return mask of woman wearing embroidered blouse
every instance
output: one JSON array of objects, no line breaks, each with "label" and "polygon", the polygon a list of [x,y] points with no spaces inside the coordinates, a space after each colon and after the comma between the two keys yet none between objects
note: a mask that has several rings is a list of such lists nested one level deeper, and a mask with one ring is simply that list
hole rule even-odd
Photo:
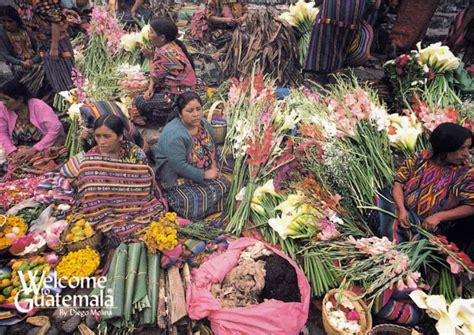
[{"label": "woman wearing embroidered blouse", "polygon": [[214,138],[214,131],[210,124],[204,120],[199,96],[191,91],[180,96],[177,101],[178,117],[174,119],[165,126],[159,138],[155,157],[157,173],[170,207],[182,217],[192,220],[198,220],[214,213],[223,211],[230,186],[229,181],[219,173],[216,161],[216,150]]},{"label": "woman wearing embroidered blouse", "polygon": [[463,249],[469,245],[474,246],[472,240],[474,209],[474,166],[470,161],[470,153],[473,143],[473,135],[470,130],[459,125],[451,123],[443,123],[436,128],[431,135],[430,139],[432,150],[416,152],[405,161],[396,174],[391,196],[387,194],[379,200],[379,207],[395,214],[398,219],[383,213],[378,213],[378,219],[375,224],[378,235],[385,236],[398,243],[414,238],[415,232],[410,227],[410,223],[421,224],[424,228],[440,232],[455,242]]},{"label": "woman wearing embroidered blouse", "polygon": [[[36,159],[40,159],[44,162],[49,158],[53,158],[57,154],[56,150],[51,150],[53,146],[63,145],[64,139],[64,131],[62,125],[50,106],[38,99],[31,98],[27,89],[23,84],[14,79],[3,84],[0,88],[0,142],[11,163],[24,165],[32,162]],[[66,154],[67,150],[64,148],[58,148],[59,152]],[[46,168],[50,171],[55,170]]]},{"label": "woman wearing embroidered blouse", "polygon": [[154,52],[145,47],[142,50],[150,63],[150,80],[149,89],[145,92],[143,96],[139,96],[135,99],[134,104],[142,116],[146,118],[148,122],[152,122],[161,126],[165,124],[173,113],[174,101],[177,95],[190,91],[194,91],[197,82],[194,70],[193,60],[187,51],[183,43],[177,39],[178,34],[178,30],[175,24],[169,19],[164,17],[160,17],[152,20],[150,24],[151,28],[150,33],[150,38],[155,48]]}]

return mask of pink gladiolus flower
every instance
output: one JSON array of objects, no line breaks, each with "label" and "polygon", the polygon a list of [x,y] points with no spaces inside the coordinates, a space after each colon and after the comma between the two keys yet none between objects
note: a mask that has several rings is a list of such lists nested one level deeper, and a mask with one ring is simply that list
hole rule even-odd
[{"label": "pink gladiolus flower", "polygon": [[450,266],[450,269],[451,273],[455,274],[459,274],[459,273],[463,272],[463,269],[461,265],[460,265],[454,260],[449,256],[447,258],[447,262]]}]

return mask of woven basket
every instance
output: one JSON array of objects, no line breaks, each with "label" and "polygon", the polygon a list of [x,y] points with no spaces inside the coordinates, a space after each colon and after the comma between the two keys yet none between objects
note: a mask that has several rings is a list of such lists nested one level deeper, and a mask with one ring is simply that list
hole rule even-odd
[{"label": "woven basket", "polygon": [[410,335],[412,334],[412,330],[408,328],[397,325],[391,324],[381,324],[376,326],[370,331],[369,335]]},{"label": "woven basket", "polygon": [[90,236],[82,240],[78,241],[66,242],[65,239],[67,235],[73,227],[74,223],[70,222],[68,226],[61,234],[61,244],[69,251],[75,251],[88,247],[93,248],[95,247],[100,243],[102,238],[102,234],[100,232],[96,232]]},{"label": "woven basket", "polygon": [[211,124],[215,132],[216,136],[215,140],[216,144],[222,144],[226,141],[225,140],[227,129],[227,125],[212,125],[211,123],[214,112],[218,109],[221,109],[217,107],[219,107],[223,108],[224,103],[225,102],[220,100],[213,103],[208,112],[207,117],[208,122]]},{"label": "woven basket", "polygon": [[372,318],[366,304],[361,300],[357,300],[357,295],[351,291],[335,289],[333,289],[325,294],[322,306],[322,316],[323,324],[325,331],[327,335],[345,335],[345,333],[336,329],[328,320],[328,313],[325,307],[331,296],[335,295],[336,293],[340,292],[352,302],[360,316],[361,331],[358,335],[364,335],[368,334],[372,327]]}]

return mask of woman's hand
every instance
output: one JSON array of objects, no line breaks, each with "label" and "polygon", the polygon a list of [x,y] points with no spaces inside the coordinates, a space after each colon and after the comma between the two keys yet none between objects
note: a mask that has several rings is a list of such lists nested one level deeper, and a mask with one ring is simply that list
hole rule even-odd
[{"label": "woman's hand", "polygon": [[212,168],[210,169],[205,171],[204,179],[209,180],[217,179],[219,176],[220,175],[217,169],[218,168]]},{"label": "woman's hand", "polygon": [[84,128],[81,129],[80,134],[80,139],[84,141],[85,141],[92,137],[93,135],[93,130],[89,129],[84,127]]},{"label": "woman's hand", "polygon": [[442,220],[438,213],[430,216],[425,219],[422,224],[422,227],[428,230],[432,230],[431,231],[435,230]]},{"label": "woman's hand", "polygon": [[153,59],[154,53],[152,49],[145,45],[142,45],[141,50],[146,59],[151,60]]},{"label": "woman's hand", "polygon": [[148,88],[146,92],[145,92],[143,96],[144,100],[148,101],[149,100],[153,97],[154,93],[154,89],[150,87],[151,88]]},{"label": "woman's hand", "polygon": [[59,51],[57,46],[55,47],[52,46],[50,50],[49,55],[51,59],[56,60],[59,58]]},{"label": "woman's hand", "polygon": [[29,61],[22,61],[21,64],[21,66],[25,68],[26,69],[30,69],[32,66]]},{"label": "woman's hand", "polygon": [[397,208],[395,211],[395,213],[401,226],[406,229],[410,227],[409,218],[409,214],[405,207],[400,207],[402,208]]}]

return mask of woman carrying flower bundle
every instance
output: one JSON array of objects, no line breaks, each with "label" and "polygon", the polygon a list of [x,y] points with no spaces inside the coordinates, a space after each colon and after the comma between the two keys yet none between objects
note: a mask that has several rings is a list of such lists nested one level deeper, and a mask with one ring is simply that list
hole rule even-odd
[{"label": "woman carrying flower bundle", "polygon": [[74,54],[72,46],[67,33],[67,26],[62,11],[59,0],[39,0],[33,8],[33,24],[35,36],[38,45],[39,53],[44,62],[44,70],[47,78],[50,85],[56,93],[70,89],[74,86],[71,77],[71,72],[74,65]]},{"label": "woman carrying flower bundle", "polygon": [[85,216],[88,221],[94,224],[94,229],[104,232],[110,237],[114,237],[123,240],[130,240],[141,233],[148,224],[165,210],[165,206],[161,199],[161,195],[156,183],[152,168],[148,165],[145,154],[138,146],[123,140],[124,123],[117,115],[104,115],[95,121],[94,134],[97,145],[88,152],[76,155],[62,168],[61,173],[64,177],[74,179],[73,183],[77,188],[78,195],[76,203],[80,212]]},{"label": "woman carrying flower bundle", "polygon": [[389,197],[379,199],[379,207],[395,213],[398,219],[386,214],[380,213],[377,230],[379,235],[386,236],[393,241],[402,242],[413,238],[413,233],[409,223],[421,223],[425,229],[443,231],[462,248],[472,249],[472,235],[474,228],[472,219],[474,215],[474,166],[469,160],[474,137],[470,130],[454,123],[442,123],[432,133],[430,139],[432,151],[423,151],[417,152],[407,159],[396,174],[395,181],[392,191],[393,203]]},{"label": "woman carrying flower bundle", "polygon": [[217,212],[223,211],[230,185],[227,179],[218,172],[216,160],[216,149],[214,140],[215,134],[210,124],[203,119],[202,104],[198,94],[189,92],[180,96],[177,101],[178,117],[174,119],[164,127],[157,144],[157,151],[155,156],[156,170],[159,174],[161,183],[165,191],[165,196],[169,203],[171,208],[182,217],[192,220],[197,220]]},{"label": "woman carrying flower bundle", "polygon": [[8,157],[9,164],[7,177],[9,178],[20,169],[22,172],[39,174],[59,168],[57,164],[61,163],[68,151],[63,147],[53,147],[64,144],[64,132],[63,127],[55,113],[47,104],[40,100],[31,97],[25,85],[13,79],[3,84],[0,88],[0,142]]},{"label": "woman carrying flower bundle", "polygon": [[41,59],[37,53],[35,40],[31,38],[20,17],[16,9],[10,6],[2,6],[0,9],[0,22],[4,25],[0,32],[0,54],[10,66],[16,79],[25,84],[32,95],[36,97],[39,91],[43,85],[44,75]]},{"label": "woman carrying flower bundle", "polygon": [[151,75],[149,88],[143,96],[139,96],[134,100],[134,105],[142,115],[150,122],[161,126],[165,124],[173,113],[175,96],[188,91],[194,91],[197,82],[192,58],[188,53],[183,43],[177,39],[178,34],[178,30],[175,24],[169,18],[162,17],[151,20],[150,38],[156,50],[154,54],[145,48],[143,51],[150,62],[150,69]]}]

